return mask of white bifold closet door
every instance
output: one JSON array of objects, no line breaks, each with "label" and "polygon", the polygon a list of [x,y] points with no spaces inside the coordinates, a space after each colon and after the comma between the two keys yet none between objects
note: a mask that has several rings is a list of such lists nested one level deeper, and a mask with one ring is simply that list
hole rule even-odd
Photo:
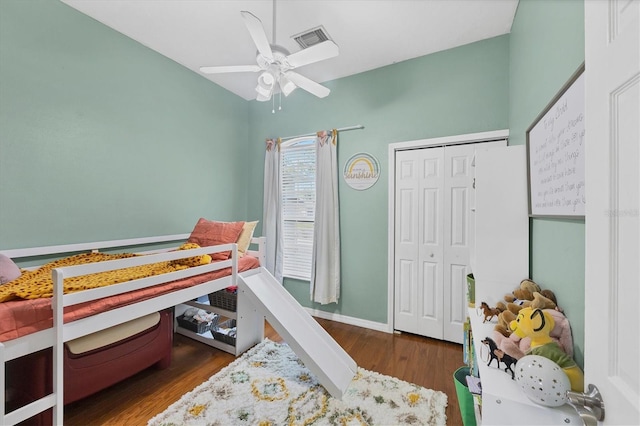
[{"label": "white bifold closet door", "polygon": [[505,146],[504,141],[416,149],[396,152],[395,167],[395,255],[394,276],[395,308],[394,329],[458,343],[463,343],[463,327],[467,314],[466,289],[466,277],[470,272],[470,254],[474,241],[473,219],[471,210],[475,203],[473,187],[474,175],[472,165],[475,149]]}]

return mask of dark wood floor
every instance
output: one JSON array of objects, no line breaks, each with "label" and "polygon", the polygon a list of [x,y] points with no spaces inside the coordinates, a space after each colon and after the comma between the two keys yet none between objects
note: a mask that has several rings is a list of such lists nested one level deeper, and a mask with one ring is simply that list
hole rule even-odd
[{"label": "dark wood floor", "polygon": [[[91,425],[145,425],[150,418],[163,411],[184,394],[206,380],[234,360],[234,356],[207,346],[180,335],[175,335],[172,366],[164,370],[148,369],[108,389],[65,407],[64,425],[86,426]],[[353,358],[360,367],[383,374],[397,377],[403,380],[446,393],[448,397],[447,425],[462,425],[452,373],[462,364],[462,349],[460,345],[408,334],[389,334],[326,320],[317,320]],[[264,335],[274,341],[283,341],[267,323]]]}]

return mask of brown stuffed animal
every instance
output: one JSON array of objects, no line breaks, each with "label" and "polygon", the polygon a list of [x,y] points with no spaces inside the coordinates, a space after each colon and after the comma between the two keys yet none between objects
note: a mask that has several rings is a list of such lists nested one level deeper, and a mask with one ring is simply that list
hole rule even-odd
[{"label": "brown stuffed animal", "polygon": [[534,292],[533,299],[529,306],[535,309],[557,309],[557,303],[555,295],[552,291],[548,290],[544,290],[541,292]]},{"label": "brown stuffed animal", "polygon": [[508,309],[516,315],[521,308],[529,306],[529,301],[533,300],[533,292],[540,291],[540,287],[531,280],[522,280],[518,286],[510,293],[504,295],[502,300],[495,305],[502,310],[506,310]]},{"label": "brown stuffed animal", "polygon": [[509,337],[512,332],[509,326],[510,322],[514,320],[517,315],[522,308],[529,307],[541,309],[556,309],[561,311],[557,306],[557,301],[554,293],[550,290],[541,290],[539,285],[533,281],[525,278],[512,293],[504,295],[504,301],[496,303],[496,308],[502,311],[498,316],[498,323],[494,329],[505,337]]},{"label": "brown stuffed animal", "polygon": [[532,293],[541,291],[541,289],[539,285],[533,281],[529,279],[523,279],[520,284],[520,288],[525,289]]},{"label": "brown stuffed animal", "polygon": [[503,310],[498,316],[498,323],[493,329],[505,337],[509,337],[511,333],[510,326],[509,327],[510,322],[516,319],[516,315],[508,310]]},{"label": "brown stuffed animal", "polygon": [[506,302],[506,308],[517,315],[520,309],[530,306],[530,301],[534,300],[534,292],[541,292],[541,289],[539,285],[533,281],[528,279],[523,279],[518,286],[511,294],[504,295],[504,299]]}]

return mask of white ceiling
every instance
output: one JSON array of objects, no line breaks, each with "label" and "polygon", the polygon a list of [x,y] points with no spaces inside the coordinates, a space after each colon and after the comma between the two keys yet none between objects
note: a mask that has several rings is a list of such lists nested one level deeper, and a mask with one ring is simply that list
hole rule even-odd
[{"label": "white ceiling", "polygon": [[[320,83],[359,73],[391,64],[510,32],[518,0],[276,0],[275,43],[294,53],[301,49],[291,36],[322,25],[340,50],[339,56],[295,69],[300,73]],[[204,75],[198,69],[202,66],[238,65],[254,65],[256,60],[256,48],[240,15],[241,10],[249,11],[261,20],[269,39],[273,40],[273,4],[271,0],[60,0],[70,6],[188,68],[247,100],[255,99],[256,73]]]}]

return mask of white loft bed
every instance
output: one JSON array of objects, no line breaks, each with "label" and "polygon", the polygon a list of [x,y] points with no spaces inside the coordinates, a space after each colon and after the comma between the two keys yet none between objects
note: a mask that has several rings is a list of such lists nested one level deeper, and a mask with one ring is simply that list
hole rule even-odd
[{"label": "white loft bed", "polygon": [[[53,269],[54,293],[52,300],[53,327],[11,340],[0,343],[0,360],[2,364],[0,371],[0,424],[11,426],[53,407],[53,424],[63,424],[63,346],[65,342],[174,306],[223,289],[238,283],[238,253],[236,244],[226,244],[213,247],[174,251],[166,249],[142,253],[144,256]],[[5,413],[5,362],[51,347],[53,350],[53,393],[9,413]],[[63,295],[62,290],[63,279],[111,270],[220,252],[230,250],[232,254],[229,260],[214,262],[210,264],[94,289]],[[81,319],[63,323],[64,307],[119,294],[230,267],[230,275],[154,297]],[[2,250],[1,253],[13,259],[101,250],[111,248],[137,247],[148,244],[182,242],[188,239],[190,234],[165,236],[12,250]],[[248,314],[247,327],[237,334],[236,351],[242,352],[263,339],[264,328],[257,326],[262,323],[260,315]],[[257,258],[264,266],[265,252],[265,238],[252,238],[253,247],[257,245],[257,250],[249,249],[248,254]]]}]

